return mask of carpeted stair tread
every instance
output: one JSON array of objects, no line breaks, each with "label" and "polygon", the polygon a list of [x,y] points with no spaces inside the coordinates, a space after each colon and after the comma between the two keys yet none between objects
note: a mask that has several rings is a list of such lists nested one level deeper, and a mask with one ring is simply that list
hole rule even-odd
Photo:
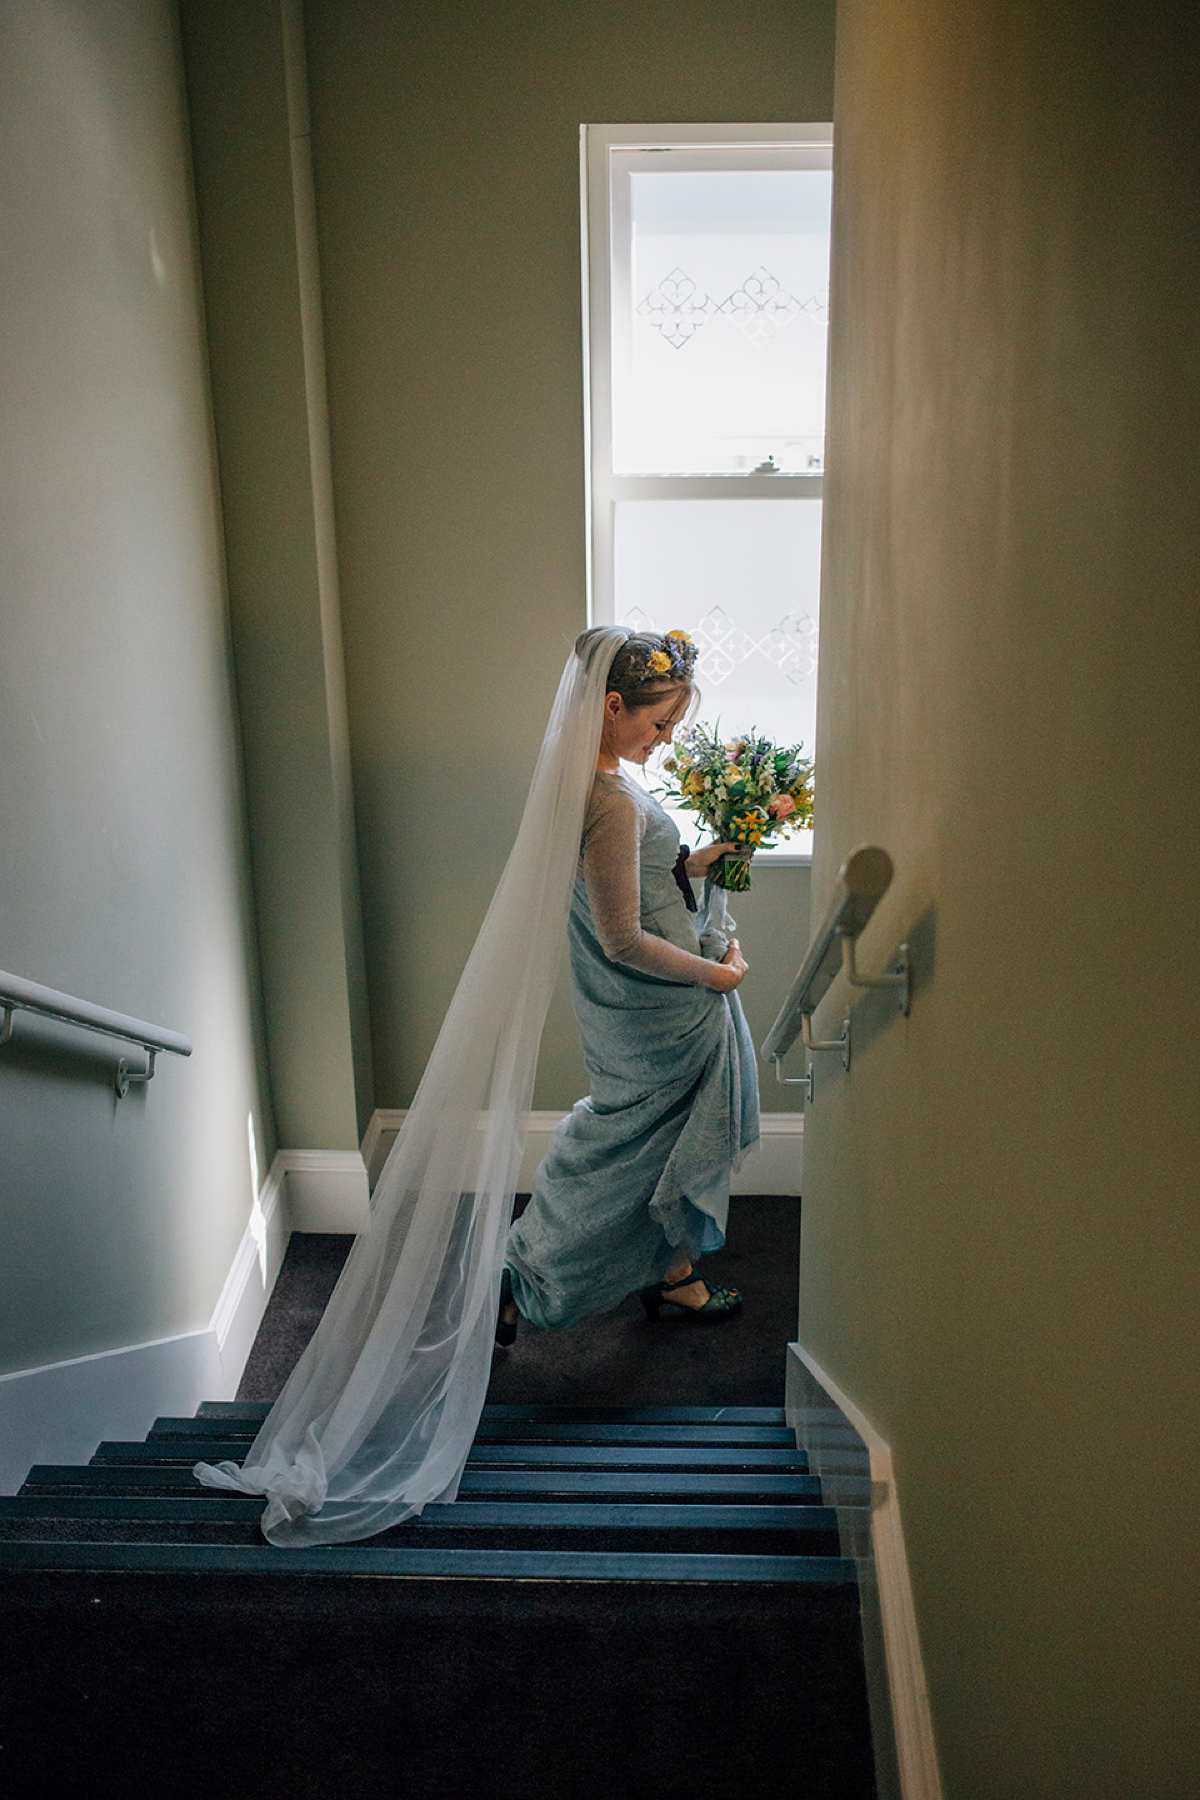
[{"label": "carpeted stair tread", "polygon": [[684,1471],[677,1468],[638,1470],[578,1470],[566,1468],[530,1470],[501,1468],[477,1469],[467,1467],[459,1491],[460,1501],[490,1494],[540,1493],[547,1498],[585,1494],[623,1495],[628,1501],[640,1497],[651,1500],[661,1496],[696,1499],[736,1498],[745,1501],[754,1496],[768,1502],[787,1498],[821,1501],[820,1479],[803,1472]]},{"label": "carpeted stair tread", "polygon": [[[785,1409],[781,1407],[696,1406],[620,1407],[585,1405],[580,1407],[543,1404],[488,1404],[483,1409],[482,1420],[524,1420],[535,1423],[550,1421],[661,1424],[782,1425],[786,1423]],[[272,1401],[205,1401],[197,1408],[196,1419],[232,1420],[241,1419],[252,1422],[256,1429],[271,1409]]]},{"label": "carpeted stair tread", "polygon": [[[358,1547],[445,1551],[453,1557],[471,1551],[633,1553],[642,1556],[685,1555],[789,1558],[838,1557],[840,1550],[836,1521],[804,1534],[789,1526],[780,1529],[713,1526],[636,1527],[619,1524],[562,1527],[549,1521],[538,1525],[476,1525],[461,1518],[452,1522],[415,1520],[365,1541]],[[213,1545],[256,1549],[264,1547],[257,1518],[231,1522],[205,1516],[187,1525],[139,1520],[72,1521],[49,1518],[23,1523],[18,1536],[0,1525],[0,1544],[39,1544],[54,1548],[87,1544],[186,1547]]]},{"label": "carpeted stair tread", "polygon": [[[588,1501],[549,1501],[538,1499],[428,1505],[417,1523],[445,1527],[555,1523],[570,1526],[621,1524],[630,1527],[710,1526],[723,1528],[820,1530],[837,1527],[834,1509],[801,1501],[763,1502]],[[185,1501],[159,1496],[24,1496],[0,1498],[0,1525],[48,1518],[86,1522],[117,1520],[191,1524],[195,1512]],[[259,1496],[233,1496],[212,1490],[206,1510],[212,1518],[257,1521],[264,1503]]]},{"label": "carpeted stair tread", "polygon": [[[803,1795],[805,1800],[874,1800],[856,1588],[852,1583],[367,1579],[351,1574],[299,1575],[50,1568],[0,1572],[6,1648],[3,1759],[5,1800],[44,1800],[58,1792],[172,1800],[210,1800],[216,1782],[247,1796],[288,1795],[293,1800],[448,1800],[613,1800],[650,1795],[679,1800],[718,1789],[733,1796]],[[703,1712],[663,1762],[664,1695]]]},{"label": "carpeted stair tread", "polygon": [[[370,1543],[405,1548],[497,1548],[836,1556],[839,1551],[837,1519],[831,1508],[797,1505],[696,1505],[599,1503],[483,1502],[472,1505],[428,1506],[420,1518],[378,1535]],[[115,1543],[119,1542],[259,1544],[260,1501],[238,1511],[209,1507],[198,1517],[186,1507],[175,1507],[174,1515],[144,1512],[135,1499],[102,1515],[43,1500],[27,1500],[23,1514],[0,1510],[0,1541]]]},{"label": "carpeted stair tread", "polygon": [[744,1425],[781,1426],[788,1424],[784,1407],[692,1406],[680,1405],[670,1406],[624,1407],[592,1405],[569,1406],[546,1404],[494,1404],[484,1405],[482,1422],[523,1420],[535,1424],[544,1422],[646,1424],[663,1425],[686,1424],[736,1426]]},{"label": "carpeted stair tread", "polygon": [[[190,1527],[201,1514],[189,1495],[143,1495],[126,1493],[85,1494],[66,1488],[41,1492],[23,1492],[16,1496],[0,1496],[0,1525],[9,1537],[22,1521],[50,1518],[81,1521],[141,1521]],[[264,1504],[262,1497],[237,1495],[201,1488],[197,1483],[197,1493],[203,1505],[203,1517],[223,1521],[259,1520]]]},{"label": "carpeted stair tread", "polygon": [[253,1575],[349,1575],[420,1579],[601,1582],[791,1584],[857,1588],[854,1560],[835,1556],[772,1556],[690,1553],[652,1553],[567,1550],[402,1549],[355,1544],[284,1550],[265,1545],[34,1542],[0,1543],[0,1571],[119,1569],[176,1573],[220,1572]]},{"label": "carpeted stair tread", "polygon": [[[754,1447],[633,1445],[547,1444],[535,1443],[475,1444],[469,1454],[468,1466],[491,1465],[636,1468],[667,1467],[698,1469],[786,1469],[802,1472],[808,1468],[805,1456],[793,1446]],[[179,1439],[165,1437],[147,1442],[107,1441],[100,1444],[90,1466],[129,1464],[144,1466],[187,1464],[197,1461],[244,1460],[246,1440],[217,1438]]]},{"label": "carpeted stair tread", "polygon": [[[686,1492],[642,1499],[619,1492],[607,1499],[573,1499],[568,1496],[541,1496],[529,1499],[470,1499],[453,1504],[425,1507],[425,1517],[488,1513],[492,1507],[499,1518],[506,1507],[516,1517],[541,1513],[569,1520],[575,1507],[580,1518],[586,1510],[621,1508],[622,1516],[678,1514],[679,1518],[727,1526],[732,1516],[745,1517],[748,1523],[780,1524],[787,1515],[822,1511],[818,1482],[811,1479],[807,1491],[781,1499],[693,1497]],[[222,1519],[257,1519],[264,1508],[260,1494],[235,1494],[196,1483],[196,1494],[80,1494],[66,1488],[43,1493],[0,1495],[0,1525],[20,1525],[21,1519],[142,1519],[188,1525],[197,1517],[194,1498],[202,1503],[206,1516]]]},{"label": "carpeted stair tread", "polygon": [[[476,1435],[476,1444],[511,1442],[620,1444],[625,1445],[654,1444],[662,1446],[795,1447],[795,1433],[785,1425],[673,1424],[616,1423],[608,1421],[539,1421],[483,1419]],[[250,1444],[259,1429],[253,1421],[245,1421],[241,1430],[231,1419],[191,1419],[166,1417],[156,1420],[145,1441],[157,1444],[182,1440],[199,1441],[211,1438]]]},{"label": "carpeted stair tread", "polygon": [[[600,1493],[652,1499],[660,1495],[718,1498],[759,1496],[764,1499],[821,1495],[819,1479],[806,1474],[682,1472],[667,1470],[478,1469],[466,1469],[459,1490],[460,1501],[493,1494],[575,1495]],[[19,1495],[49,1492],[137,1493],[149,1495],[173,1494],[201,1504],[219,1491],[204,1487],[193,1476],[191,1465],[161,1464],[152,1466],[94,1465],[34,1465]]]},{"label": "carpeted stair tread", "polygon": [[476,1436],[476,1445],[512,1442],[578,1444],[587,1443],[637,1446],[653,1444],[665,1447],[787,1448],[796,1453],[795,1433],[785,1425],[676,1424],[672,1423],[640,1424],[635,1423],[531,1421],[483,1421]]}]

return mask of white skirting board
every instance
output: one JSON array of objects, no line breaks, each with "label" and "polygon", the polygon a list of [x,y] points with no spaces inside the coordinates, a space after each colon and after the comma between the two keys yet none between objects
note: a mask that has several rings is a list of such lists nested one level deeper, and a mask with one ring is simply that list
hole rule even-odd
[{"label": "white skirting board", "polygon": [[289,1229],[311,1232],[353,1233],[362,1230],[369,1223],[370,1213],[367,1171],[361,1151],[299,1150],[281,1150],[276,1157],[286,1174],[287,1213]]},{"label": "white skirting board", "polygon": [[[750,1152],[732,1184],[732,1194],[800,1196],[804,1119],[803,1113],[777,1112],[762,1114],[760,1144]],[[372,1189],[406,1115],[404,1109],[376,1109],[363,1140],[361,1154],[367,1168]],[[524,1157],[518,1182],[518,1191],[529,1192],[536,1168],[546,1153],[552,1133],[565,1114],[553,1111],[535,1111],[524,1115]]]},{"label": "white skirting board", "polygon": [[905,1549],[890,1446],[801,1344],[787,1346],[786,1416],[822,1485],[824,1499],[836,1509],[843,1554],[854,1557],[858,1570],[864,1640],[864,1655],[879,1800],[942,1800],[942,1787]]},{"label": "white skirting board", "polygon": [[281,1265],[291,1230],[346,1232],[360,1230],[369,1217],[367,1171],[360,1153],[352,1151],[280,1150],[264,1181],[207,1328],[0,1376],[0,1494],[14,1494],[33,1464],[87,1462],[101,1439],[139,1439],[160,1414],[190,1416],[202,1400],[233,1398]]}]

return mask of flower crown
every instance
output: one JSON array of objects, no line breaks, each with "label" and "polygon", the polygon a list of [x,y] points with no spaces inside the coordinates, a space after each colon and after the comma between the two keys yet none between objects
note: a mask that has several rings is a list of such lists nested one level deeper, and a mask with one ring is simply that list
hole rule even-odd
[{"label": "flower crown", "polygon": [[630,673],[635,682],[640,683],[668,679],[691,680],[698,655],[697,647],[685,632],[677,629],[666,633],[663,640],[665,649],[633,652]]}]

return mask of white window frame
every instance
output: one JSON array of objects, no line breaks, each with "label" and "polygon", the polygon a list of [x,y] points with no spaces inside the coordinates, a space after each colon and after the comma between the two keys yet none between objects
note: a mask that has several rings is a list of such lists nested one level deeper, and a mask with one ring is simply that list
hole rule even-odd
[{"label": "white window frame", "polygon": [[[614,623],[614,508],[619,501],[646,499],[817,499],[823,495],[823,475],[766,474],[628,475],[613,473],[613,366],[612,345],[614,240],[623,227],[622,247],[628,243],[628,188],[613,175],[613,150],[646,150],[677,157],[676,168],[702,167],[715,151],[736,149],[762,153],[757,166],[768,167],[801,151],[800,166],[830,167],[833,139],[831,124],[696,124],[582,125],[581,130],[581,246],[583,270],[583,359],[584,363],[586,548],[588,615],[590,624]],[[772,866],[810,864],[812,855],[777,849],[760,853]]]}]

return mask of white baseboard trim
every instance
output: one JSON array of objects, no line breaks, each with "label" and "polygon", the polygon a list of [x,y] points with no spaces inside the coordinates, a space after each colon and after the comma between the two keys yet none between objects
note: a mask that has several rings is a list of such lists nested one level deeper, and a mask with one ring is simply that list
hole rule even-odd
[{"label": "white baseboard trim", "polygon": [[86,1462],[101,1440],[142,1438],[158,1415],[190,1416],[203,1399],[233,1399],[276,1280],[292,1230],[354,1232],[369,1221],[367,1171],[362,1156],[356,1151],[280,1150],[263,1183],[207,1328],[0,1375],[0,1494],[15,1493],[34,1463]]},{"label": "white baseboard trim", "polygon": [[880,1800],[942,1800],[942,1786],[905,1548],[890,1446],[802,1344],[788,1345],[787,1416],[822,1483],[828,1500],[837,1508],[844,1553],[856,1557],[862,1600],[866,1674],[876,1758],[876,1782]]},{"label": "white baseboard trim", "polygon": [[296,1149],[278,1151],[276,1158],[286,1176],[287,1213],[289,1229],[311,1232],[355,1233],[364,1229],[371,1219],[367,1167],[362,1152]]},{"label": "white baseboard trim", "polygon": [[[777,1112],[762,1114],[760,1144],[748,1154],[742,1167],[733,1178],[732,1193],[799,1197],[802,1166],[804,1113]],[[376,1109],[362,1141],[361,1153],[372,1189],[406,1115],[405,1109]],[[529,1192],[535,1170],[548,1150],[551,1134],[565,1114],[557,1111],[533,1111],[524,1116],[524,1150],[517,1191]]]},{"label": "white baseboard trim", "polygon": [[199,1398],[233,1398],[281,1267],[292,1227],[289,1212],[286,1169],[282,1153],[277,1153],[257,1198],[210,1321],[209,1330],[215,1338],[221,1369],[222,1392]]}]

